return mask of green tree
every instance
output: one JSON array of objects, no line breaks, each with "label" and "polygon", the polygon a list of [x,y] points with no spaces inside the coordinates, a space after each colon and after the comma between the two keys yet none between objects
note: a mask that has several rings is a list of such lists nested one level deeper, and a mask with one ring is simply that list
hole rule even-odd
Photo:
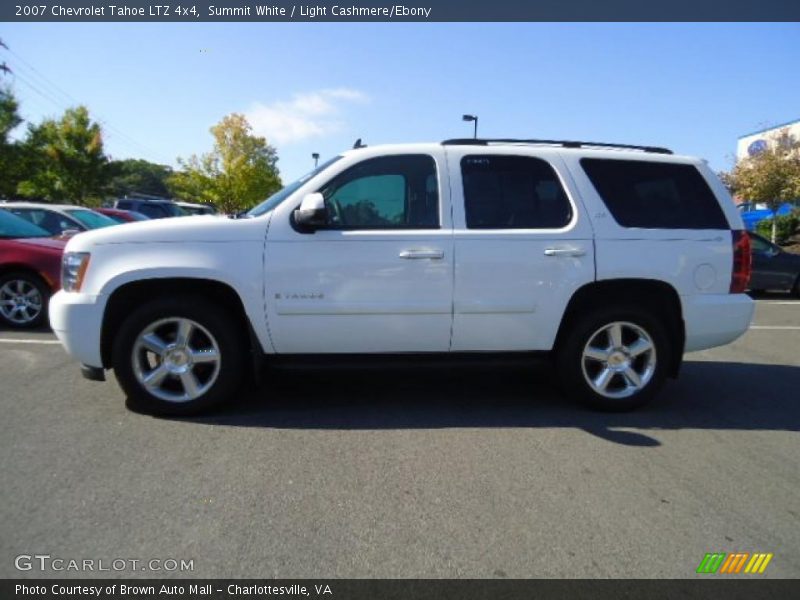
[{"label": "green tree", "polygon": [[225,117],[210,130],[215,141],[212,151],[199,157],[195,155],[186,160],[178,159],[181,170],[173,174],[168,181],[169,188],[175,196],[185,200],[199,202],[213,202],[222,212],[233,213],[248,209],[280,188],[281,182],[277,166],[277,155],[275,149],[262,137],[253,135],[251,127],[243,115],[234,113]]},{"label": "green tree", "polygon": [[10,197],[15,194],[17,185],[22,176],[20,170],[22,164],[19,144],[10,140],[10,133],[23,121],[18,112],[18,103],[10,89],[0,86],[0,197]]},{"label": "green tree", "polygon": [[0,144],[5,145],[9,143],[9,133],[23,121],[18,112],[18,102],[10,89],[4,87],[0,87]]},{"label": "green tree", "polygon": [[118,198],[137,193],[166,197],[170,194],[166,182],[172,174],[172,170],[169,166],[153,163],[140,159],[124,159],[126,160],[111,161],[109,165],[110,180],[109,192]]},{"label": "green tree", "polygon": [[[724,180],[736,194],[751,202],[764,203],[775,213],[781,204],[800,197],[800,142],[784,129],[765,150],[755,155],[746,157],[738,162]],[[772,218],[771,241],[776,242],[777,232],[776,219]]]},{"label": "green tree", "polygon": [[109,176],[108,159],[104,152],[102,131],[99,125],[91,120],[87,108],[80,107],[67,109],[59,120],[47,119],[38,125],[30,126],[24,145],[25,154],[31,164],[30,176],[19,183],[17,192],[22,196],[53,201],[69,202],[81,205],[97,205],[106,192]]}]

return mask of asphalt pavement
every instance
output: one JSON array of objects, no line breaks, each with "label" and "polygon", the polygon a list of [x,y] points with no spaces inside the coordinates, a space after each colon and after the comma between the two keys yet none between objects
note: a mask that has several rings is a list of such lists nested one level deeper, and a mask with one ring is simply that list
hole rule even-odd
[{"label": "asphalt pavement", "polygon": [[[548,368],[265,372],[265,382],[213,416],[166,420],[129,412],[113,376],[106,383],[86,382],[50,332],[0,331],[0,577],[98,576],[161,577],[399,578],[692,577],[706,552],[766,552],[775,554],[762,577],[800,578],[800,302],[776,295],[759,298],[753,329],[730,346],[687,355],[680,379],[669,382],[653,405],[632,414],[594,414],[560,398]],[[110,572],[16,570],[15,557],[38,554],[68,560],[192,560],[193,571],[147,571],[138,566]]]}]

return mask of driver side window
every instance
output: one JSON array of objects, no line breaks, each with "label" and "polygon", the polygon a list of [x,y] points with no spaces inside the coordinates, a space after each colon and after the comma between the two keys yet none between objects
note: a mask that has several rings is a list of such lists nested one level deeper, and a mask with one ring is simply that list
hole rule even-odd
[{"label": "driver side window", "polygon": [[327,229],[338,230],[430,229],[437,229],[439,225],[439,202],[435,163],[432,157],[423,155],[399,155],[369,159],[347,170],[326,185],[321,191],[324,196],[328,218]]}]

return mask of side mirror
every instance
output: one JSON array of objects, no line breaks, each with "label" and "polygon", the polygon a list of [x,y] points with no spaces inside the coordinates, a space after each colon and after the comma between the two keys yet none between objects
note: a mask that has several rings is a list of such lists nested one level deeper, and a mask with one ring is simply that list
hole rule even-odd
[{"label": "side mirror", "polygon": [[311,193],[304,197],[298,209],[294,210],[294,219],[296,224],[302,228],[311,231],[324,227],[327,223],[327,211],[322,193]]},{"label": "side mirror", "polygon": [[69,238],[73,237],[73,236],[78,234],[81,233],[81,230],[74,228],[70,228],[62,231],[62,232],[59,237]]}]

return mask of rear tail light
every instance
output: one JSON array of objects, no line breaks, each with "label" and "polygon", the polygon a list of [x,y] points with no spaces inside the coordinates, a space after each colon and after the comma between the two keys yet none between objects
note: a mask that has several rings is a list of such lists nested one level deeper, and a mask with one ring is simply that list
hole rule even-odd
[{"label": "rear tail light", "polygon": [[751,245],[749,236],[746,231],[740,230],[732,230],[733,260],[730,289],[730,293],[743,293],[747,288],[750,279],[752,266]]}]

